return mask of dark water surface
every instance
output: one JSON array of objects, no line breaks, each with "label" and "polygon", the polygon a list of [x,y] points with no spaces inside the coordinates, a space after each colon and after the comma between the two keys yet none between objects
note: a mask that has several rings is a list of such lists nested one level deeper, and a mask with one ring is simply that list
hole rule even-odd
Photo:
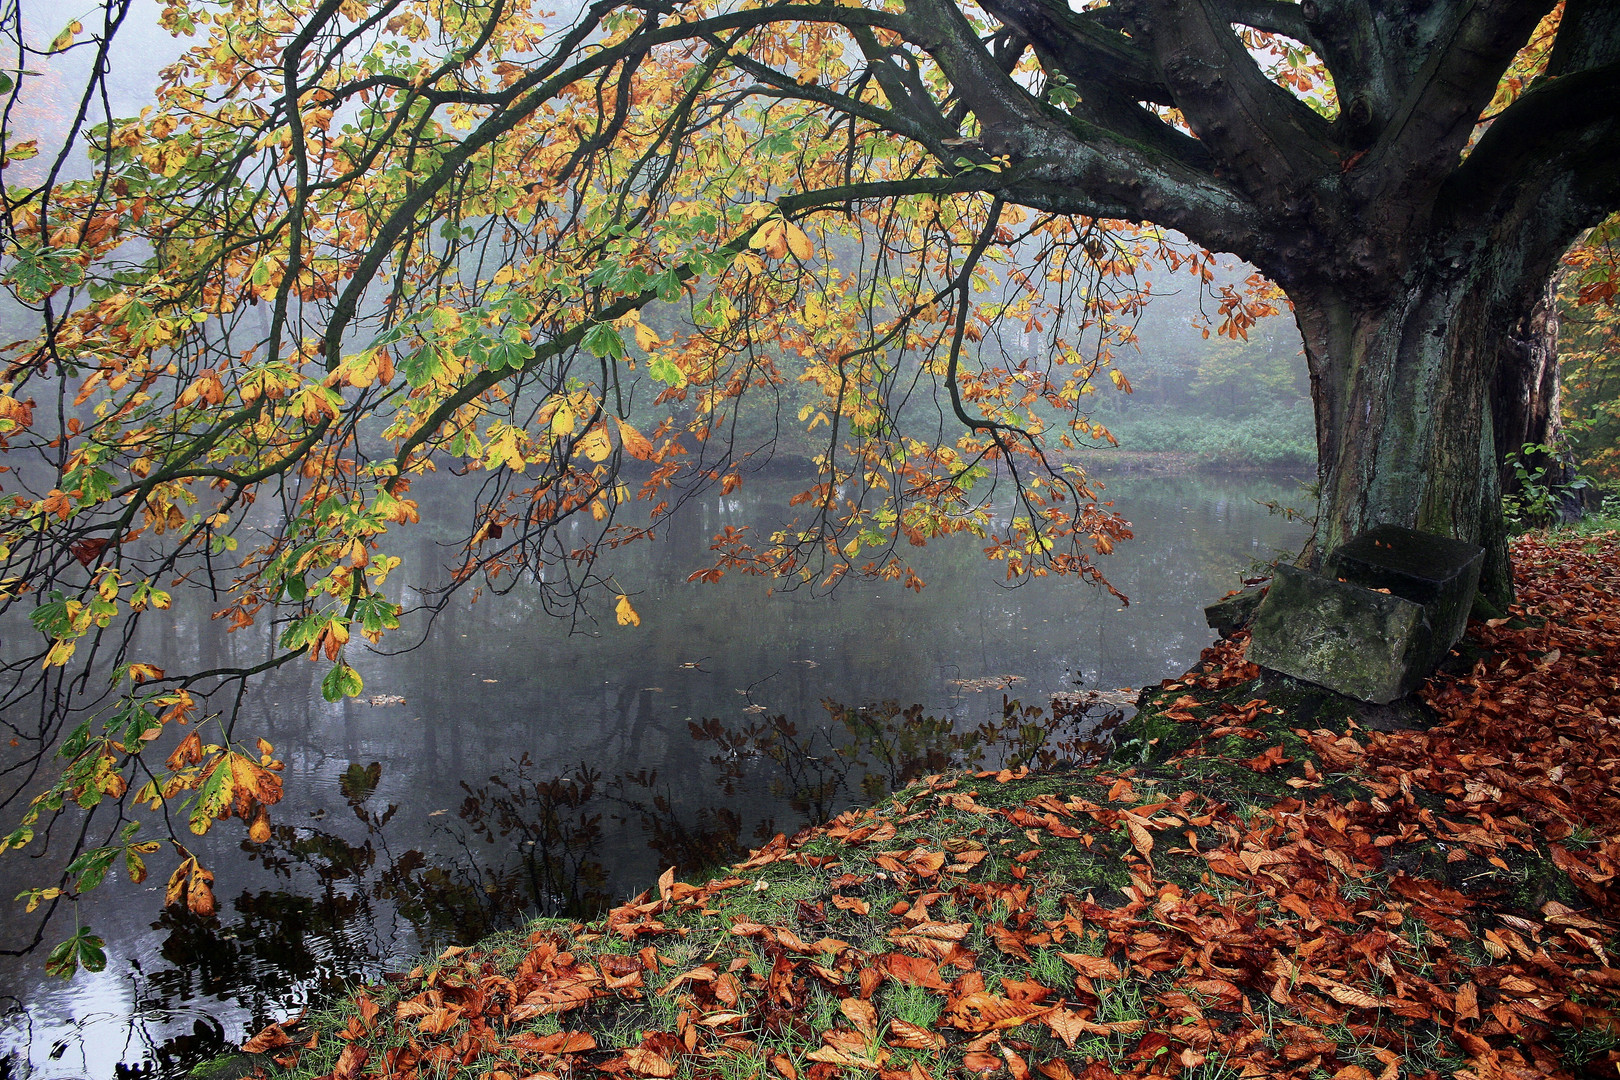
[{"label": "dark water surface", "polygon": [[[80,918],[108,941],[108,968],[64,983],[43,975],[43,954],[0,960],[0,1078],[171,1074],[248,1030],[427,947],[470,940],[531,910],[573,911],[645,889],[665,866],[720,857],[854,801],[886,771],[881,755],[950,754],[950,736],[1002,718],[1005,695],[1036,706],[1075,688],[1137,687],[1183,671],[1211,639],[1198,607],[1236,585],[1251,563],[1302,543],[1304,529],[1271,515],[1254,500],[1299,501],[1297,484],[1288,478],[1116,476],[1107,489],[1137,533],[1102,565],[1131,606],[1077,582],[1048,579],[1008,590],[972,540],[919,551],[920,595],[893,583],[847,581],[832,595],[770,594],[757,578],[688,585],[713,533],[780,505],[793,485],[758,478],[728,497],[709,496],[660,542],[616,552],[615,577],[643,618],[639,628],[614,625],[609,596],[600,622],[574,634],[540,609],[531,586],[450,607],[424,646],[395,656],[349,650],[376,702],[325,703],[318,689],[324,666],[297,661],[259,682],[236,736],[264,735],[285,761],[286,800],[274,808],[272,841],[253,846],[234,820],[190,845],[215,872],[220,912],[209,920],[161,911],[169,854],[153,855],[154,875],[141,887],[114,876],[80,905]],[[166,628],[157,663],[177,667],[253,662],[267,655],[264,633],[224,634],[199,600],[194,614]],[[833,716],[826,699],[857,706],[894,700],[940,718],[929,741],[917,724],[883,709]],[[410,584],[447,558],[426,527],[399,574]],[[0,858],[5,900],[40,876],[28,858]],[[9,947],[23,923],[18,903],[0,928]],[[890,736],[904,729],[931,746],[897,747]]]}]

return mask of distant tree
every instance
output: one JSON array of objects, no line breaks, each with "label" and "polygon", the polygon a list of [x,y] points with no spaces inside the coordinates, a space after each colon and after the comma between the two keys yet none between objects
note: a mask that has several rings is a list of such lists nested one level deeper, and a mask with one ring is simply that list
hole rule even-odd
[{"label": "distant tree", "polygon": [[1562,407],[1569,446],[1580,467],[1609,488],[1620,485],[1620,216],[1613,216],[1582,239],[1568,254],[1559,292],[1559,359],[1562,376]]},{"label": "distant tree", "polygon": [[[167,0],[162,24],[197,38],[139,118],[98,115],[98,92],[130,0],[107,0],[88,31],[76,22],[36,53],[14,2],[0,16],[18,62],[4,77],[12,108],[29,93],[21,71],[75,47],[94,54],[93,76],[43,182],[7,188],[0,220],[4,284],[37,315],[38,336],[9,351],[0,384],[0,427],[13,482],[1,528],[5,607],[29,609],[41,644],[8,656],[7,717],[34,709],[17,736],[34,762],[60,745],[66,771],[3,846],[19,847],[67,802],[186,803],[194,831],[234,814],[261,836],[280,786],[270,748],[235,743],[229,707],[206,742],[194,726],[162,763],[140,752],[257,669],[159,672],[130,651],[133,621],[187,585],[217,590],[222,627],[277,619],[280,663],[303,654],[325,663],[330,697],[360,693],[349,642],[395,628],[387,534],[417,518],[411,478],[440,464],[489,473],[457,579],[505,585],[515,567],[548,565],[547,598],[565,608],[593,586],[592,551],[646,535],[695,480],[732,488],[752,459],[735,437],[740,398],[797,403],[781,417],[825,439],[795,524],[761,533],[728,530],[704,576],[742,569],[826,584],[851,571],[914,580],[903,543],[971,532],[1014,575],[1066,572],[1102,580],[1093,561],[1127,530],[1051,449],[1107,437],[1088,410],[1144,301],[1133,281],[1149,261],[1209,275],[1216,251],[1238,254],[1280,286],[1293,306],[1310,366],[1322,481],[1312,561],[1368,525],[1388,521],[1484,542],[1493,553],[1483,590],[1499,602],[1510,593],[1488,396],[1508,346],[1568,244],[1619,205],[1620,8],[1590,1],[1126,0],[1074,9],[1064,0],[881,3],[595,3],[559,22],[524,0],[308,0],[271,6]],[[89,888],[120,858],[137,874],[144,844],[124,825],[80,840],[63,889]],[[1243,337],[1270,301],[1231,287],[1212,295],[1218,336]],[[169,898],[207,905],[207,873],[182,849]],[[71,145],[92,149],[94,176],[66,180]],[[558,523],[598,522],[593,543],[570,544]],[[651,506],[650,525],[616,516],[638,495]],[[642,318],[657,303],[680,309],[679,325]],[[620,593],[616,618],[637,621],[630,596]]]}]

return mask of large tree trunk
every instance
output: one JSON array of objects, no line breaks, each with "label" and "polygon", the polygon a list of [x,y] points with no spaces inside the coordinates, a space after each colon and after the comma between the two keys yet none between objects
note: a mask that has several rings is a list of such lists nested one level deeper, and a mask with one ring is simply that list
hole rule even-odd
[{"label": "large tree trunk", "polygon": [[1451,250],[1415,261],[1396,289],[1351,298],[1329,286],[1304,285],[1290,289],[1313,378],[1318,436],[1320,494],[1319,515],[1306,561],[1315,568],[1340,545],[1372,525],[1393,524],[1467,540],[1484,546],[1488,554],[1480,586],[1482,597],[1499,609],[1512,600],[1490,393],[1509,332],[1527,318],[1544,289],[1533,269],[1484,266]]}]

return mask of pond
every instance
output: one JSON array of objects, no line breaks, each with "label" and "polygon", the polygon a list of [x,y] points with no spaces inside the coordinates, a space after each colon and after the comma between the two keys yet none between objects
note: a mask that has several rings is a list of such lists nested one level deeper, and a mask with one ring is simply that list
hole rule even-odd
[{"label": "pond", "polygon": [[[112,878],[81,904],[79,916],[108,942],[107,969],[63,982],[45,977],[41,952],[0,960],[0,1077],[174,1076],[265,1023],[425,949],[470,940],[532,911],[576,912],[641,891],[667,866],[709,863],[879,791],[901,771],[983,751],[965,734],[1037,705],[1057,741],[1079,742],[1098,713],[1053,715],[1054,694],[1145,685],[1182,672],[1211,640],[1199,606],[1236,586],[1253,564],[1299,548],[1305,533],[1256,501],[1302,502],[1297,481],[1277,477],[1117,475],[1106,489],[1137,535],[1101,563],[1130,606],[1079,582],[1049,579],[1009,589],[971,541],[930,545],[915,561],[925,589],[849,579],[829,596],[769,591],[759,578],[687,583],[719,528],[753,519],[795,488],[787,479],[756,478],[735,493],[693,504],[660,541],[615,552],[614,580],[633,595],[641,626],[617,626],[608,603],[599,622],[570,626],[543,613],[531,588],[452,604],[420,648],[357,658],[365,697],[329,705],[319,694],[322,666],[296,661],[258,682],[236,733],[267,738],[285,761],[286,799],[274,808],[272,840],[252,845],[237,822],[224,823],[191,846],[215,872],[219,912],[207,919],[162,910],[165,854],[144,886]],[[200,602],[156,643],[175,667],[262,660],[269,638],[249,630],[227,636]],[[0,859],[5,897],[40,881],[28,858]],[[449,554],[424,527],[406,567],[436,567]],[[0,944],[15,949],[33,929],[16,906]],[[49,941],[72,931],[54,924]]]}]

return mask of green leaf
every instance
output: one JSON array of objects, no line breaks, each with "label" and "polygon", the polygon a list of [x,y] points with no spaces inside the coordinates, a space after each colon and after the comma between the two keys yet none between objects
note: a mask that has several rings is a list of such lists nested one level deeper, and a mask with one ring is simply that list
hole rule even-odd
[{"label": "green leaf", "polygon": [[83,269],[75,260],[78,248],[45,249],[34,247],[20,250],[10,271],[3,280],[14,286],[18,298],[26,303],[36,303],[50,295],[63,285],[76,285],[83,281]]},{"label": "green leaf", "polygon": [[340,660],[323,679],[321,686],[324,699],[329,702],[336,702],[345,697],[358,697],[363,689],[363,681],[357,671]]},{"label": "green leaf", "polygon": [[14,87],[14,81],[8,74],[0,73],[0,94],[6,94],[11,92]]},{"label": "green leaf", "polygon": [[416,390],[432,381],[443,372],[443,358],[437,346],[429,344],[402,361],[400,367],[411,387]]},{"label": "green leaf", "polygon": [[535,355],[533,348],[524,343],[502,341],[490,352],[485,363],[491,371],[497,372],[507,369],[518,370]]},{"label": "green leaf", "polygon": [[189,825],[192,832],[199,835],[206,833],[213,823],[230,804],[234,790],[232,771],[225,754],[221,754],[209,765],[190,816]]},{"label": "green leaf", "polygon": [[660,356],[651,360],[648,365],[648,370],[652,377],[667,384],[678,387],[683,387],[688,383],[683,371],[669,358]]},{"label": "green leaf", "polygon": [[615,360],[621,359],[628,353],[625,344],[618,332],[610,323],[596,323],[585,335],[583,345],[587,352],[596,357]]},{"label": "green leaf", "polygon": [[657,276],[653,281],[659,300],[667,303],[679,300],[683,294],[683,284],[679,273],[673,269],[668,269]]},{"label": "green leaf", "polygon": [[110,846],[91,849],[82,853],[69,864],[67,873],[80,875],[74,888],[81,893],[94,888],[101,883],[115,859],[122,849]]},{"label": "green leaf", "polygon": [[45,969],[48,974],[69,979],[79,967],[90,972],[98,972],[106,968],[105,942],[82,926],[71,937],[54,947],[47,958]]},{"label": "green leaf", "polygon": [[302,602],[308,594],[307,584],[302,576],[288,577],[284,582],[285,594],[295,602]]}]

